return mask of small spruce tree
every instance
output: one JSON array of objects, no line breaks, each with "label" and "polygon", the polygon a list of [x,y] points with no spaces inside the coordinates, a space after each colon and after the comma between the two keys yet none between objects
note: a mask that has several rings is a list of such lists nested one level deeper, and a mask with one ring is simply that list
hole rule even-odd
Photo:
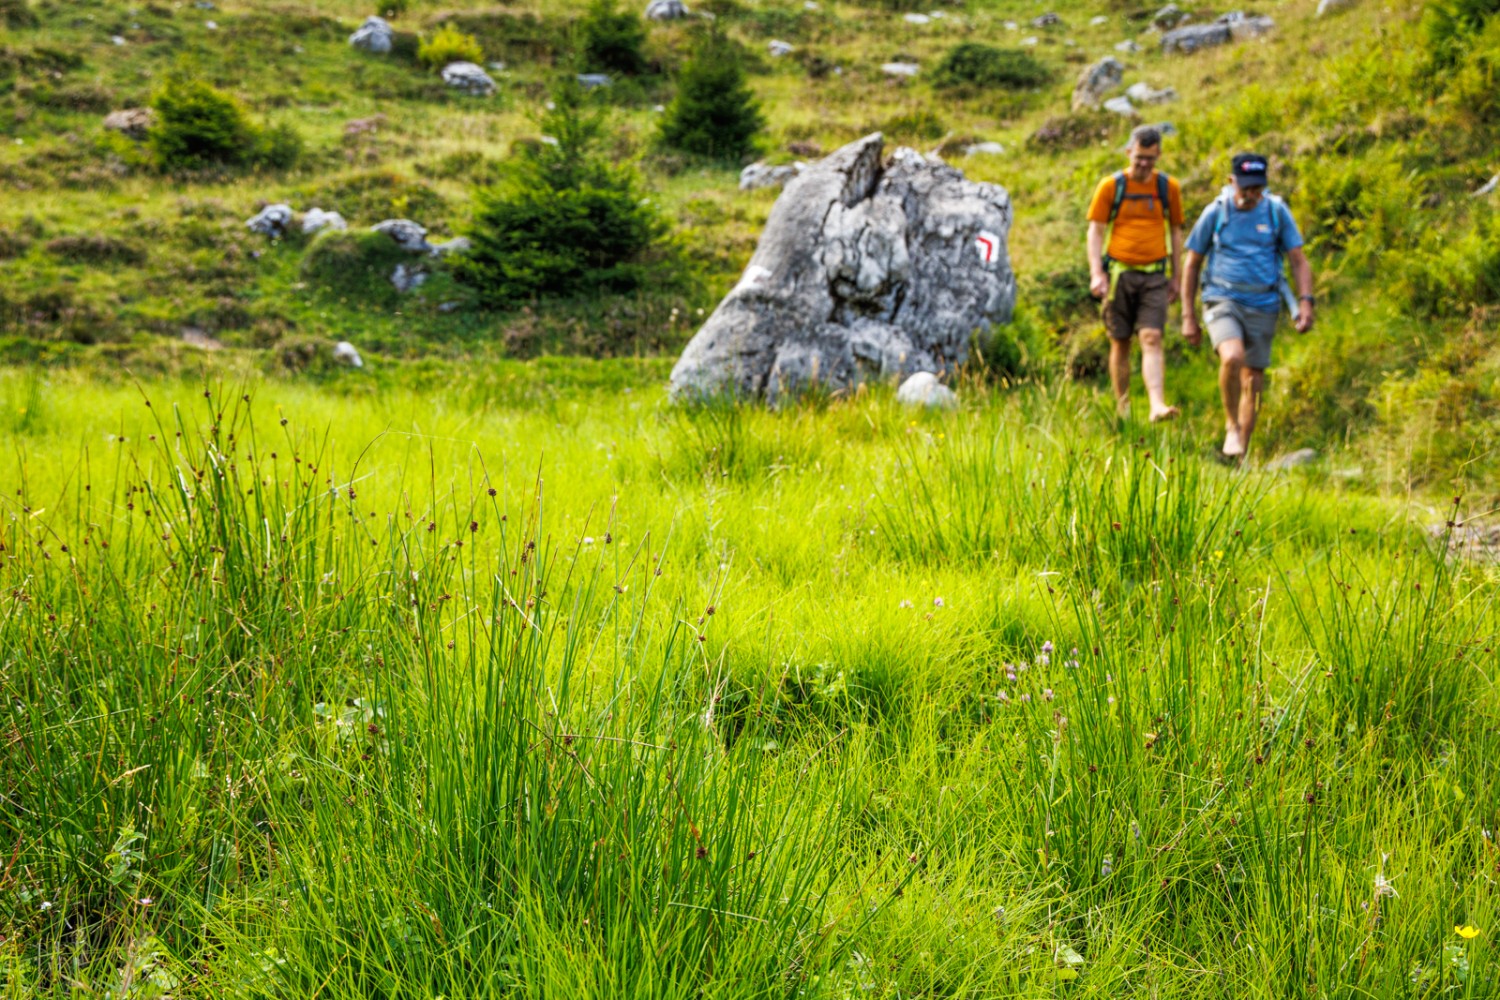
[{"label": "small spruce tree", "polygon": [[633,12],[617,10],[616,0],[594,0],[580,24],[580,54],[581,68],[586,72],[600,72],[631,76],[643,74],[648,68],[643,49],[647,36],[643,19]]},{"label": "small spruce tree", "polygon": [[747,83],[739,52],[734,43],[715,30],[706,34],[679,75],[676,97],[663,116],[660,138],[665,145],[690,153],[725,160],[740,159],[753,152],[755,137],[765,123],[759,105]]},{"label": "small spruce tree", "polygon": [[539,121],[544,133],[554,140],[526,148],[510,166],[505,182],[477,191],[474,218],[467,232],[473,246],[453,262],[455,277],[473,288],[484,305],[505,309],[542,296],[565,296],[598,291],[627,291],[642,284],[648,268],[643,259],[666,232],[659,214],[641,196],[638,174],[629,167],[612,165],[599,151],[604,124],[603,113],[587,111],[578,83],[567,80],[554,94],[554,108]]}]

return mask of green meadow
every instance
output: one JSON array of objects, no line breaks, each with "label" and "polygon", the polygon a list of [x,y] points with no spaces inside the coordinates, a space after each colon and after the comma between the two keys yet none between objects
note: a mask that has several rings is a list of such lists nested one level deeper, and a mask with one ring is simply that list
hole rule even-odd
[{"label": "green meadow", "polygon": [[1461,497],[1435,510],[1353,494],[1312,478],[1219,468],[1186,431],[1118,430],[1107,402],[1069,385],[972,394],[959,412],[912,416],[882,390],[783,410],[668,407],[659,363],[597,362],[477,370],[441,392],[285,383],[49,383],[6,375],[0,682],[5,690],[3,964],[6,995],[145,997],[821,996],[1482,997],[1495,994],[1497,731],[1495,570],[1454,556],[1439,525],[1471,512]]}]

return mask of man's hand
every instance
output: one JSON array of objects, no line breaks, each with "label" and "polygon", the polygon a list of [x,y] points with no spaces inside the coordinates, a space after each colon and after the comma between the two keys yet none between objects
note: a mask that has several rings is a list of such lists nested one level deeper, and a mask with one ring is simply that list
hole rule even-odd
[{"label": "man's hand", "polygon": [[1177,303],[1181,298],[1179,284],[1174,280],[1169,281],[1169,292],[1168,297],[1169,305]]},{"label": "man's hand", "polygon": [[1184,313],[1182,328],[1183,335],[1190,345],[1195,348],[1201,344],[1202,333],[1198,317],[1189,310]]},{"label": "man's hand", "polygon": [[1092,296],[1097,299],[1103,299],[1108,294],[1110,281],[1107,273],[1101,270],[1092,272],[1091,278],[1090,291]]},{"label": "man's hand", "polygon": [[1300,333],[1307,333],[1314,326],[1313,303],[1303,298],[1299,303],[1297,316],[1295,322],[1295,329]]}]

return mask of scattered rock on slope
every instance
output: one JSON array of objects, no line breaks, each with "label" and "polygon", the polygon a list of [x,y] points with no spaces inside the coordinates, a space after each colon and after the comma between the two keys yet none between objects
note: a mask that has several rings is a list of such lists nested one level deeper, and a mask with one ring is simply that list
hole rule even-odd
[{"label": "scattered rock on slope", "polygon": [[936,375],[930,372],[922,371],[913,374],[902,383],[896,394],[897,401],[907,406],[921,406],[931,408],[951,408],[957,405],[957,396],[951,388],[941,383]]},{"label": "scattered rock on slope", "polygon": [[117,110],[108,114],[103,121],[103,127],[107,130],[119,132],[132,140],[144,140],[155,120],[155,113],[151,108],[137,107]]},{"label": "scattered rock on slope", "polygon": [[392,48],[394,33],[390,24],[381,17],[371,15],[349,38],[349,45],[376,54],[388,54]]},{"label": "scattered rock on slope", "polygon": [[493,79],[479,66],[471,62],[455,62],[447,65],[441,72],[442,78],[450,87],[475,96],[486,96],[497,90]]},{"label": "scattered rock on slope", "polygon": [[1012,215],[1009,194],[997,185],[973,182],[939,160],[902,147],[882,163],[883,137],[876,132],[807,167],[780,195],[743,277],[694,337],[673,369],[669,386],[674,400],[692,400],[728,394],[776,403],[814,384],[840,391],[867,380],[903,377],[916,372],[948,373],[967,358],[974,333],[1011,319],[1017,289],[1006,246]]},{"label": "scattered rock on slope", "polygon": [[1074,111],[1098,109],[1106,94],[1120,86],[1123,81],[1125,66],[1113,56],[1108,56],[1084,69],[1077,82],[1073,93],[1071,106]]},{"label": "scattered rock on slope", "polygon": [[284,235],[291,223],[294,214],[292,208],[285,204],[272,204],[265,207],[253,217],[246,221],[246,225],[251,231],[274,238]]},{"label": "scattered rock on slope", "polygon": [[643,15],[649,20],[662,21],[681,19],[689,16],[689,10],[681,0],[650,0]]},{"label": "scattered rock on slope", "polygon": [[1233,12],[1222,16],[1211,24],[1182,26],[1163,35],[1161,45],[1163,52],[1189,54],[1204,48],[1226,44],[1232,41],[1244,41],[1265,35],[1275,28],[1274,19],[1264,15],[1248,16],[1241,12]]}]

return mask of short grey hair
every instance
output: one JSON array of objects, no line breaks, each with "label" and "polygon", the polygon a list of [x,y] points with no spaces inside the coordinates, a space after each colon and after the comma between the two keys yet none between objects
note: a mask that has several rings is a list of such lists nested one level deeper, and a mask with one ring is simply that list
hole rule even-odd
[{"label": "short grey hair", "polygon": [[1136,127],[1131,133],[1130,146],[1144,148],[1159,147],[1163,138],[1158,127],[1147,125]]}]

